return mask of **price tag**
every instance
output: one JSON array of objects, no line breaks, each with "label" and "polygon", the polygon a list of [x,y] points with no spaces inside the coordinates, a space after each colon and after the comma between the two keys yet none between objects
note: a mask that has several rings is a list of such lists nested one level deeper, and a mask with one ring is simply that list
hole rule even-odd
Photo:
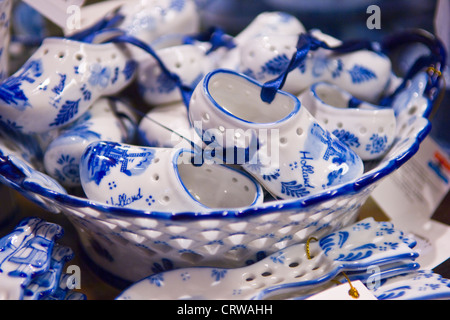
[{"label": "price tag", "polygon": [[71,15],[80,10],[81,6],[83,6],[85,0],[22,0],[26,3],[32,7],[41,14],[48,19],[63,29],[66,28],[68,19]]},{"label": "price tag", "polygon": [[419,151],[408,161],[400,168],[383,181],[372,193],[372,197],[384,212],[393,220],[404,220],[411,223],[429,220],[450,189],[450,161],[443,150],[439,146],[431,137],[427,137],[421,144]]},{"label": "price tag", "polygon": [[[356,300],[354,301],[363,300],[377,300],[375,296],[372,293],[360,280],[351,282],[351,285],[347,282],[341,284],[331,288],[323,291],[308,298],[307,300]],[[357,298],[353,297],[349,292],[352,287],[357,290],[358,294]]]},{"label": "price tag", "polygon": [[448,246],[450,239],[450,226],[432,219],[433,214],[449,191],[450,187],[450,160],[443,150],[431,137],[427,137],[421,144],[419,151],[407,162],[378,186],[372,193],[372,198],[390,219],[396,227],[413,236],[418,241],[415,249],[419,254],[417,261],[423,269],[431,269],[449,257]]}]

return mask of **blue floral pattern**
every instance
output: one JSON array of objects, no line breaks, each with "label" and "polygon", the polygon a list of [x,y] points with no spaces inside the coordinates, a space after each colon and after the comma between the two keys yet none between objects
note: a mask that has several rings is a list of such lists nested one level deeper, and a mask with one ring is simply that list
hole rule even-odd
[{"label": "blue floral pattern", "polygon": [[106,88],[109,84],[111,76],[111,69],[108,67],[104,67],[98,63],[91,65],[90,69],[91,73],[91,74],[88,81],[91,86],[96,87],[94,86],[99,86],[102,88]]}]

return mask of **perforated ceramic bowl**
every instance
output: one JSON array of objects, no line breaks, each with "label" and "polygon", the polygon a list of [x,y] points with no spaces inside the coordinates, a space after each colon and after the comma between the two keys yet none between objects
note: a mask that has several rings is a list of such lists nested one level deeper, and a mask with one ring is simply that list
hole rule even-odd
[{"label": "perforated ceramic bowl", "polygon": [[358,210],[365,202],[374,188],[385,178],[411,158],[417,151],[421,142],[431,129],[427,118],[432,109],[436,86],[430,85],[431,75],[423,71],[410,80],[408,86],[394,96],[392,103],[397,119],[397,134],[392,148],[380,162],[366,164],[365,173],[356,180],[298,200],[269,201],[258,206],[240,210],[212,210],[201,212],[147,212],[124,208],[114,207],[69,194],[47,175],[31,167],[13,154],[0,156],[0,180],[49,211],[64,213],[77,229],[83,247],[91,260],[103,270],[127,282],[133,282],[159,271],[180,267],[201,266],[239,267],[256,261],[287,246],[305,241],[311,236],[320,237],[351,223],[357,218]]},{"label": "perforated ceramic bowl", "polygon": [[[366,162],[364,174],[353,181],[297,199],[267,201],[258,205],[240,209],[203,210],[196,212],[156,212],[117,207],[94,201],[67,192],[61,185],[44,173],[42,167],[34,167],[21,154],[5,146],[0,149],[0,181],[51,212],[62,212],[73,224],[79,234],[81,244],[90,259],[102,270],[129,284],[155,273],[174,268],[204,266],[229,268],[245,266],[288,246],[306,241],[311,236],[319,238],[354,222],[362,205],[381,181],[400,167],[416,153],[420,144],[429,132],[431,127],[428,119],[440,90],[439,72],[423,64],[420,70],[416,70],[391,98],[390,103],[396,114],[396,135],[392,146],[381,160]],[[29,147],[33,145],[22,137],[5,134],[4,141],[23,143]],[[434,44],[431,40],[430,47],[435,51]]]}]

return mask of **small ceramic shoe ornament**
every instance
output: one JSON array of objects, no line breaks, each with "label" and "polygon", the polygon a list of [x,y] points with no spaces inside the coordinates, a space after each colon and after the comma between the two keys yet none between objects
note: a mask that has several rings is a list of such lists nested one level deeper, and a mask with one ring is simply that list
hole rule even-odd
[{"label": "small ceramic shoe ornament", "polygon": [[[167,47],[156,51],[156,54],[167,69],[178,76],[182,84],[189,87],[194,88],[203,77],[207,73],[213,69],[212,62],[205,54],[203,49],[195,45],[186,44]],[[161,68],[159,63],[154,59],[150,57],[140,62],[137,75],[137,81],[141,95],[146,102],[153,106],[174,103],[183,99],[178,86]]]},{"label": "small ceramic shoe ornament", "polygon": [[279,89],[272,103],[267,103],[261,100],[262,85],[245,75],[228,70],[218,69],[208,74],[196,88],[190,101],[189,112],[190,121],[200,123],[195,126],[196,131],[206,145],[205,152],[207,156],[211,154],[217,161],[222,159],[228,163],[241,164],[249,172],[274,196],[283,199],[304,197],[357,178],[363,173],[363,164],[361,159],[349,148],[321,126],[296,97]]},{"label": "small ceramic shoe ornament", "polygon": [[93,105],[83,116],[60,132],[59,136],[49,144],[44,156],[44,164],[46,172],[61,183],[65,187],[80,187],[79,166],[81,157],[86,147],[92,142],[103,140],[127,143],[133,141],[137,127],[137,119],[129,107],[126,103],[117,99],[107,98],[99,98]]},{"label": "small ceramic shoe ornament", "polygon": [[294,16],[284,12],[278,11],[263,12],[256,16],[249,24],[249,25],[233,38],[235,46],[232,50],[222,49],[217,51],[218,58],[216,58],[218,68],[225,68],[238,71],[240,67],[240,52],[241,48],[246,46],[247,42],[257,37],[275,35],[296,35],[307,31],[306,30],[301,22]]},{"label": "small ceramic shoe ornament", "polygon": [[37,50],[17,72],[0,84],[0,118],[2,122],[8,123],[16,129],[26,134],[46,132],[66,125],[76,120],[100,97],[116,94],[134,80],[136,64],[125,47],[113,43],[93,44],[60,38],[47,38]]},{"label": "small ceramic shoe ornament", "polygon": [[234,269],[199,267],[183,268],[156,273],[134,284],[119,295],[117,300],[170,299],[212,299],[256,300],[269,299],[295,293],[300,293],[333,281],[341,272],[352,273],[352,279],[358,279],[357,274],[366,274],[369,266],[379,266],[378,270],[372,273],[376,279],[382,279],[378,272],[381,268],[386,272],[390,265],[396,266],[399,261],[416,259],[419,254],[411,248],[416,244],[405,237],[402,231],[394,228],[392,224],[385,222],[377,222],[372,218],[367,218],[354,224],[336,231],[316,241],[311,241],[308,249],[305,243],[296,244],[274,253],[262,260],[244,267]]},{"label": "small ceramic shoe ornament", "polygon": [[86,149],[81,161],[80,172],[82,186],[88,199],[98,201],[112,206],[134,208],[141,210],[150,211],[182,212],[222,208],[238,208],[251,206],[262,203],[263,199],[261,186],[246,173],[220,165],[198,164],[193,151],[185,149],[165,148],[153,148],[106,142],[95,142]]},{"label": "small ceramic shoe ornament", "polygon": [[355,98],[335,85],[322,82],[313,85],[299,96],[301,103],[321,124],[325,128],[332,133],[353,150],[360,156],[362,160],[371,160],[379,158],[383,156],[393,143],[396,132],[396,117],[392,108],[377,106],[360,100]]},{"label": "small ceramic shoe ornament", "polygon": [[[391,63],[388,57],[378,52],[367,50],[359,50],[347,53],[338,54],[329,49],[320,48],[309,52],[303,63],[289,73],[282,89],[293,94],[298,95],[314,83],[324,81],[335,84],[359,99],[374,103],[380,96],[388,85],[391,77]],[[298,35],[277,35],[260,37],[249,40],[240,50],[240,71],[263,83],[272,80],[284,72],[287,68],[293,55],[296,51]],[[314,29],[310,34],[317,39],[324,42],[331,47],[336,47],[343,42]]]},{"label": "small ceramic shoe ornament", "polygon": [[83,18],[79,28],[72,28],[64,30],[66,37],[74,37],[83,34],[87,34],[89,30],[95,29],[98,25],[106,24],[109,27],[119,28],[124,31],[129,35],[135,37],[148,44],[162,36],[169,34],[193,34],[198,32],[200,27],[200,19],[195,1],[191,0],[110,0],[83,6],[80,14]]},{"label": "small ceramic shoe ornament", "polygon": [[138,130],[139,140],[142,145],[151,147],[170,148],[183,148],[190,149],[192,146],[192,142],[196,143],[199,139],[189,121],[187,110],[184,102],[176,102],[172,104],[155,107],[142,118],[139,124]]}]

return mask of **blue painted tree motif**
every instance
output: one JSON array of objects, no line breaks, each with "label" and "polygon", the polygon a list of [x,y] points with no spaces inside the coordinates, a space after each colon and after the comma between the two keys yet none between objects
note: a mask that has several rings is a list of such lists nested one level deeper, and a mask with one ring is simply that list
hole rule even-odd
[{"label": "blue painted tree motif", "polygon": [[359,65],[354,65],[352,69],[348,70],[348,72],[350,75],[353,83],[357,84],[369,81],[377,78],[375,72],[363,66]]},{"label": "blue painted tree motif", "polygon": [[297,181],[293,180],[294,181],[285,182],[281,182],[281,190],[282,194],[286,194],[288,196],[295,197],[299,198],[307,195],[310,193],[302,184],[298,184]]},{"label": "blue painted tree motif", "polygon": [[69,122],[78,112],[79,102],[80,104],[81,99],[79,99],[75,101],[67,100],[65,103],[61,108],[57,116],[52,123],[49,124],[50,127],[55,126],[59,126]]}]

